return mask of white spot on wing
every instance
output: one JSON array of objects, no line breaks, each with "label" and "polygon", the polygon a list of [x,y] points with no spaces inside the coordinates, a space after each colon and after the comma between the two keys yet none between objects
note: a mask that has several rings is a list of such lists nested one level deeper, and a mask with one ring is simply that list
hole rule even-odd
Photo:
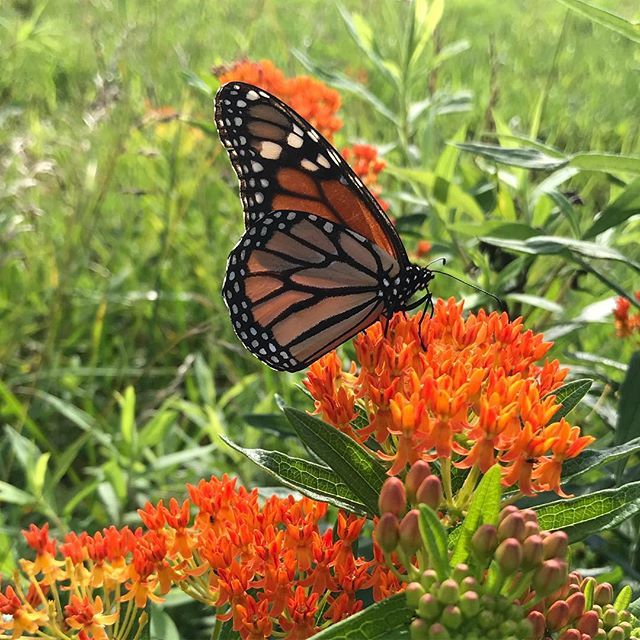
[{"label": "white spot on wing", "polygon": [[316,161],[318,164],[326,168],[330,168],[330,164],[326,157],[319,153],[317,156]]},{"label": "white spot on wing", "polygon": [[317,171],[319,167],[314,163],[305,158],[300,162],[301,166],[309,171]]},{"label": "white spot on wing", "polygon": [[282,151],[282,147],[274,142],[268,141],[262,141],[260,145],[260,155],[264,158],[274,160],[278,159]]},{"label": "white spot on wing", "polygon": [[287,138],[287,143],[291,146],[295,148],[299,148],[301,147],[303,143],[303,139],[298,135],[294,133],[290,133]]},{"label": "white spot on wing", "polygon": [[257,92],[252,89],[253,90],[248,91],[246,95],[247,99],[254,101],[259,99],[259,96]]}]

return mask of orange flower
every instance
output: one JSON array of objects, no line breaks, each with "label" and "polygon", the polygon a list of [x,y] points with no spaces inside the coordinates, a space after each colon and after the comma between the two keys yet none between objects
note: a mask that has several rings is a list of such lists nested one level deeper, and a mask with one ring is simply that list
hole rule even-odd
[{"label": "orange flower", "polygon": [[[640,334],[640,311],[634,314],[629,314],[631,303],[629,299],[619,296],[616,300],[616,305],[613,311],[616,335],[621,338],[628,337],[636,333]],[[635,297],[640,301],[640,291],[635,293]]]},{"label": "orange flower", "polygon": [[102,600],[98,595],[92,602],[87,595],[81,598],[76,595],[71,595],[70,602],[65,608],[65,621],[70,628],[77,630],[85,634],[91,634],[92,640],[108,640],[108,636],[104,627],[114,624],[120,615],[116,612],[109,614],[103,614],[104,609]]},{"label": "orange flower", "polygon": [[[517,485],[524,494],[548,489],[560,492],[560,472],[563,460],[577,456],[593,439],[580,435],[580,429],[563,422],[548,426],[559,406],[553,393],[562,383],[568,372],[555,361],[539,362],[552,346],[540,336],[523,329],[521,318],[511,321],[506,314],[480,312],[463,317],[462,305],[451,300],[436,302],[433,317],[395,315],[384,332],[379,322],[353,340],[359,372],[353,362],[347,374],[338,368],[339,360],[335,354],[328,354],[310,368],[305,384],[323,418],[363,444],[372,434],[380,445],[374,454],[390,464],[389,475],[397,475],[417,460],[451,460],[455,466],[486,472],[495,462],[503,467],[503,485]],[[429,346],[423,350],[419,330],[422,321],[422,341]],[[366,422],[352,417],[366,415]],[[349,415],[352,423],[344,424]]]}]

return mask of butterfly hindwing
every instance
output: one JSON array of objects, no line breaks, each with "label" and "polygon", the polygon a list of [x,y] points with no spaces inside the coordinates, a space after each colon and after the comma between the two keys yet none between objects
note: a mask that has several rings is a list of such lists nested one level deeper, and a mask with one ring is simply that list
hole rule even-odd
[{"label": "butterfly hindwing", "polygon": [[385,250],[403,265],[408,264],[406,252],[400,239],[386,215],[370,192],[330,143],[306,121],[276,97],[257,87],[240,82],[230,82],[220,87],[215,100],[215,117],[220,137],[230,156],[232,164],[240,182],[240,194],[245,214],[245,227],[250,228],[269,212],[277,210],[294,210],[317,216],[350,228]]},{"label": "butterfly hindwing", "polygon": [[230,255],[222,293],[230,312],[234,330],[247,349],[272,368],[297,372],[374,322],[384,310],[383,282],[387,279],[397,278],[402,268],[394,257],[359,234],[342,225],[306,212],[274,211],[263,216],[258,224],[249,227]]}]

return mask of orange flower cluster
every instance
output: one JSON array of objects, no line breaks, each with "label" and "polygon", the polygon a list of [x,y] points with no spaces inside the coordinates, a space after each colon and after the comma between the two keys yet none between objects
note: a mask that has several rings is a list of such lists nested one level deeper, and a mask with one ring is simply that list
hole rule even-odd
[{"label": "orange flower cluster", "polygon": [[342,127],[342,122],[336,115],[340,105],[340,96],[338,92],[328,87],[324,83],[307,76],[288,78],[269,60],[262,60],[258,62],[244,60],[238,62],[219,76],[220,82],[241,81],[256,85],[277,96],[309,122],[328,139],[332,140],[333,135]]},{"label": "orange flower cluster", "polygon": [[[371,437],[375,438],[377,456],[390,464],[389,475],[396,475],[418,460],[441,460],[445,472],[452,461],[457,468],[471,469],[471,478],[476,479],[496,462],[502,465],[504,486],[517,485],[522,493],[529,495],[536,491],[553,490],[562,495],[560,478],[563,461],[578,455],[593,439],[565,420],[550,422],[560,406],[552,392],[562,385],[568,371],[555,360],[536,364],[552,347],[540,336],[524,330],[520,319],[511,322],[505,314],[479,312],[462,318],[463,305],[451,299],[436,302],[433,317],[394,315],[385,331],[381,323],[375,324],[354,340],[358,370],[354,362],[347,372],[334,351],[311,366],[304,383],[315,401],[315,409],[325,420],[365,445]],[[453,501],[447,476],[442,478],[446,499]],[[367,418],[365,426],[361,426],[363,412]],[[420,331],[426,348],[421,346]],[[471,494],[467,485],[466,498]]]},{"label": "orange flower cluster", "polygon": [[92,535],[69,533],[61,545],[49,537],[48,525],[23,532],[28,544],[36,553],[35,561],[21,560],[22,576],[15,575],[14,584],[0,591],[0,638],[38,637],[95,640],[139,638],[148,619],[144,609],[149,600],[157,602],[175,585],[197,601],[212,606],[219,621],[233,620],[233,627],[243,639],[259,640],[276,636],[294,640],[301,640],[363,608],[357,592],[374,586],[374,597],[380,599],[400,590],[400,584],[382,562],[364,560],[352,551],[365,520],[339,514],[336,530],[320,531],[319,522],[326,513],[327,505],[308,499],[270,497],[261,506],[257,490],[249,492],[225,476],[189,486],[189,501],[148,504],[139,513],[146,529],[110,528]]},{"label": "orange flower cluster", "polygon": [[385,167],[386,163],[378,157],[378,152],[376,148],[372,146],[364,144],[355,144],[351,147],[347,147],[342,150],[343,157],[347,161],[378,201],[383,209],[387,211],[389,207],[388,203],[380,198],[382,189],[378,182],[378,176]]},{"label": "orange flower cluster", "polygon": [[[636,333],[640,335],[640,311],[634,314],[629,314],[631,303],[627,298],[621,297],[616,298],[616,305],[613,312],[616,335],[621,338],[628,337]],[[640,291],[635,293],[635,297],[640,301]]]}]

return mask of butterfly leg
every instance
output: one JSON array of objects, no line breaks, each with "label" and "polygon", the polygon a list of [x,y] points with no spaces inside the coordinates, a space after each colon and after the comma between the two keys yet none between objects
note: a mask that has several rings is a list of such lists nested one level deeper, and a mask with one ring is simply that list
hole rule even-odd
[{"label": "butterfly leg", "polygon": [[434,312],[434,307],[431,292],[428,292],[424,299],[425,304],[423,309],[421,315],[418,325],[418,332],[422,349],[426,351],[428,345],[426,345],[423,336],[422,330],[423,322],[427,312],[427,310],[430,306],[430,318],[433,318]]}]

